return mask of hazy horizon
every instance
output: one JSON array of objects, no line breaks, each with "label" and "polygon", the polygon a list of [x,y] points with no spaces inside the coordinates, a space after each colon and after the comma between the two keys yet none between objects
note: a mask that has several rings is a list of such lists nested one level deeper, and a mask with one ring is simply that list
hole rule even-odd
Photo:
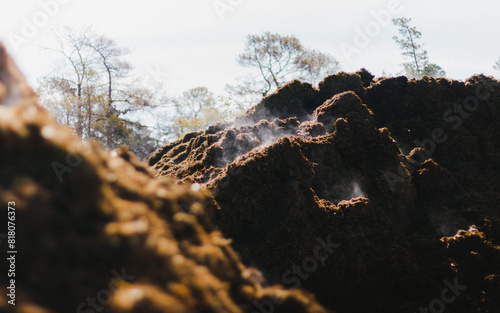
[{"label": "hazy horizon", "polygon": [[[226,84],[236,84],[236,78],[249,71],[236,63],[236,56],[243,51],[246,38],[249,34],[260,34],[265,31],[296,36],[306,47],[332,54],[339,62],[343,71],[352,72],[364,67],[376,76],[381,76],[383,71],[394,75],[402,71],[400,64],[405,61],[392,37],[397,34],[397,28],[390,23],[384,23],[382,11],[391,12],[390,18],[405,17],[412,18],[412,25],[422,32],[421,42],[429,54],[430,61],[439,65],[446,71],[447,77],[462,80],[479,73],[500,77],[500,72],[494,70],[493,66],[500,56],[500,44],[491,30],[500,25],[500,3],[492,1],[457,5],[450,0],[436,2],[424,1],[415,4],[408,1],[356,1],[348,3],[324,0],[307,2],[276,0],[272,1],[212,0],[208,1],[190,0],[180,2],[151,0],[141,2],[129,0],[121,1],[109,0],[104,3],[92,0],[83,3],[72,0],[47,0],[18,2],[7,0],[0,14],[0,40],[4,42],[32,86],[37,87],[37,80],[51,71],[51,54],[39,50],[43,46],[54,46],[52,29],[69,26],[77,30],[91,25],[96,32],[107,36],[132,52],[126,57],[135,68],[135,73],[147,86],[161,82],[167,94],[178,95],[190,88],[204,86],[217,94],[222,94]],[[34,31],[26,24],[39,24]],[[346,47],[354,48],[349,56]]]}]

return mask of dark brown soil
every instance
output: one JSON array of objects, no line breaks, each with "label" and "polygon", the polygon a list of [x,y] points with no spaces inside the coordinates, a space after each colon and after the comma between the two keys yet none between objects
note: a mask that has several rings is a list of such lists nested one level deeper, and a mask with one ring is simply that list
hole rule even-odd
[{"label": "dark brown soil", "polygon": [[[213,212],[213,204],[204,191],[199,191],[196,186],[178,185],[168,179],[154,179],[154,172],[125,150],[107,154],[92,145],[82,143],[69,130],[56,125],[48,113],[37,105],[35,97],[0,44],[0,200],[3,216],[7,217],[8,206],[15,208],[15,247],[7,248],[7,238],[2,238],[0,312],[38,313],[59,312],[92,312],[237,313],[257,311],[261,308],[275,312],[327,313],[310,294],[297,290],[285,290],[281,287],[262,287],[260,271],[244,266],[230,244],[212,225],[207,212]],[[4,252],[15,249],[15,277],[7,279],[8,270],[13,267]],[[11,279],[15,279],[15,306],[8,303],[11,299],[8,295]],[[7,234],[7,220],[2,218],[1,232]]]},{"label": "dark brown soil", "polygon": [[[281,284],[288,288],[301,287],[314,294],[323,305],[339,312],[395,312],[408,313],[426,309],[432,312],[500,312],[500,82],[478,74],[464,82],[445,79],[424,78],[410,81],[404,77],[374,79],[365,69],[354,74],[340,73],[328,77],[316,88],[295,80],[264,99],[230,125],[217,125],[205,131],[186,135],[183,139],[166,146],[150,158],[149,163],[159,175],[199,183],[213,194],[216,210],[209,215],[246,263],[258,267],[270,284]],[[327,258],[318,256],[318,250],[328,251]]]}]

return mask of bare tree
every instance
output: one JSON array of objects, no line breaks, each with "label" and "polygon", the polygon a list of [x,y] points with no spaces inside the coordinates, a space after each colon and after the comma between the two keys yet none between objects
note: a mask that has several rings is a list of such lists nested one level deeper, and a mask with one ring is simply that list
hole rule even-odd
[{"label": "bare tree", "polygon": [[336,72],[340,69],[339,62],[331,55],[315,50],[309,50],[303,47],[300,41],[294,36],[284,36],[267,32],[260,35],[248,35],[244,52],[238,56],[239,65],[257,70],[255,75],[248,75],[240,79],[241,83],[235,86],[227,85],[226,89],[236,101],[244,106],[255,101],[260,97],[265,96],[277,89],[285,83],[293,79],[299,79],[307,81],[313,84],[317,83],[325,76]]},{"label": "bare tree", "polygon": [[198,87],[185,91],[181,97],[176,98],[173,100],[178,114],[187,118],[197,118],[201,116],[205,107],[211,107],[215,105],[215,101],[213,93],[209,91],[206,87]]},{"label": "bare tree", "polygon": [[302,46],[298,39],[292,36],[281,36],[277,34],[272,34],[266,31],[262,36],[256,35],[249,35],[245,47],[245,52],[238,56],[238,62],[243,66],[256,68],[260,71],[261,77],[266,84],[265,88],[262,92],[264,97],[273,87],[279,87],[286,82],[287,76],[295,71],[294,63],[299,57],[303,50]]},{"label": "bare tree", "polygon": [[56,51],[62,58],[55,70],[55,73],[43,79],[41,86],[42,95],[48,94],[51,98],[46,100],[47,103],[60,108],[59,113],[64,115],[58,116],[61,121],[65,121],[68,125],[72,125],[79,136],[84,137],[83,131],[86,129],[86,124],[85,116],[90,114],[87,110],[90,108],[84,104],[90,100],[90,93],[87,89],[88,85],[88,81],[92,80],[95,72],[93,69],[94,63],[87,53],[87,48],[85,44],[89,30],[87,29],[77,33],[67,28],[57,39],[59,47],[51,50]]},{"label": "bare tree", "polygon": [[421,32],[414,27],[410,26],[411,19],[403,17],[394,19],[393,20],[394,25],[399,27],[399,32],[402,36],[401,38],[394,36],[393,38],[400,47],[403,55],[412,61],[404,63],[402,65],[407,76],[412,77],[420,78],[423,76],[445,76],[445,72],[439,65],[430,63],[429,62],[427,51],[422,49],[422,45],[417,43],[421,36]]},{"label": "bare tree", "polygon": [[340,64],[334,57],[329,54],[324,53],[317,50],[305,50],[296,61],[296,65],[299,73],[299,79],[306,81],[312,84],[318,84],[321,80],[327,76],[335,73],[340,70]]},{"label": "bare tree", "polygon": [[227,117],[224,111],[224,106],[226,105],[223,99],[217,98],[205,87],[196,87],[184,92],[182,96],[173,99],[172,102],[174,103],[177,113],[174,123],[176,136],[179,137],[188,132],[198,131],[218,122],[223,122]]},{"label": "bare tree", "polygon": [[125,49],[121,48],[112,40],[101,35],[96,35],[86,41],[86,45],[91,48],[97,57],[97,61],[104,77],[103,81],[104,85],[104,100],[103,104],[104,116],[102,116],[101,120],[105,126],[104,129],[106,146],[110,149],[113,145],[113,133],[119,112],[113,105],[117,99],[113,98],[115,94],[119,93],[118,86],[118,82],[127,76],[132,67],[129,63],[124,60],[124,56],[129,52]]},{"label": "bare tree", "polygon": [[85,139],[96,140],[102,143],[106,148],[111,149],[121,144],[128,144],[133,137],[130,130],[135,129],[141,134],[146,134],[146,129],[141,125],[126,118],[125,114],[150,106],[155,95],[153,91],[144,88],[136,87],[130,76],[131,65],[124,59],[128,51],[118,46],[115,41],[102,35],[97,34],[88,28],[78,32],[67,28],[56,35],[59,45],[56,49],[49,49],[61,57],[51,74],[42,79],[39,92],[42,97],[42,102],[57,114],[59,122],[72,126],[77,134]]}]

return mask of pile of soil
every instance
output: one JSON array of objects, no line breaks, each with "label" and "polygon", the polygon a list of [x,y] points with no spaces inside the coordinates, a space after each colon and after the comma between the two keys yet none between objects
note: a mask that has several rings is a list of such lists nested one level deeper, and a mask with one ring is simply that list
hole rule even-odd
[{"label": "pile of soil", "polygon": [[[40,313],[45,312],[162,312],[175,313],[210,312],[214,313],[231,312],[238,313],[265,310],[276,312],[319,313],[328,311],[321,307],[310,294],[297,290],[285,290],[279,286],[265,287],[261,286],[262,275],[255,269],[244,266],[230,244],[214,227],[207,212],[213,204],[199,186],[179,185],[169,179],[155,179],[153,171],[124,149],[107,154],[91,144],[84,144],[67,129],[59,126],[36,102],[36,97],[0,44],[0,201],[4,216],[11,219],[9,238],[1,237],[1,248],[4,252],[15,250],[2,255],[0,287],[0,312]],[[1,233],[8,234],[6,219],[2,219]]]},{"label": "pile of soil", "polygon": [[317,88],[298,81],[290,82],[246,112],[232,124],[219,124],[201,132],[191,133],[159,150],[148,160],[159,175],[200,184],[211,193],[216,209],[208,215],[233,245],[245,263],[260,268],[269,284],[281,284],[290,289],[301,287],[314,294],[322,305],[342,313],[381,312],[500,312],[500,81],[477,74],[463,82],[444,78],[412,80],[402,77],[377,79],[364,69],[356,73],[339,73],[325,78]]}]

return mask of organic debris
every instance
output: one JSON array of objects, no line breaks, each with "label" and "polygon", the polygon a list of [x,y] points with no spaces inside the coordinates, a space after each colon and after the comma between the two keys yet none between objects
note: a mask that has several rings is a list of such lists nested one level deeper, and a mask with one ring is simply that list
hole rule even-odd
[{"label": "organic debris", "polygon": [[[5,216],[14,216],[9,231],[15,231],[15,241],[1,239],[2,251],[18,251],[7,259],[3,253],[0,304],[0,312],[163,312],[167,313],[230,312],[238,313],[257,311],[263,308],[283,313],[288,312],[306,313],[327,312],[310,295],[298,290],[285,290],[278,286],[264,288],[261,284],[261,275],[257,270],[244,266],[226,239],[213,227],[206,210],[210,211],[211,203],[198,185],[176,185],[171,179],[154,179],[154,173],[126,150],[105,153],[93,145],[82,143],[70,130],[57,125],[45,110],[37,105],[35,95],[24,81],[1,45],[0,46],[0,198]],[[1,231],[7,235],[7,222],[3,219]],[[15,275],[7,279],[7,272]]]},{"label": "organic debris", "polygon": [[339,312],[415,312],[422,308],[443,312],[500,312],[500,306],[500,174],[500,82],[478,74],[463,82],[443,78],[412,80],[403,77],[374,79],[365,69],[353,74],[339,73],[325,78],[317,88],[294,80],[263,100],[229,125],[217,125],[203,132],[188,134],[182,139],[166,146],[150,158],[149,163],[163,176],[200,184],[212,193],[216,207],[212,219],[225,236],[229,237],[245,263],[259,267],[270,284],[281,284],[288,288],[301,287],[314,294],[323,305]]}]

